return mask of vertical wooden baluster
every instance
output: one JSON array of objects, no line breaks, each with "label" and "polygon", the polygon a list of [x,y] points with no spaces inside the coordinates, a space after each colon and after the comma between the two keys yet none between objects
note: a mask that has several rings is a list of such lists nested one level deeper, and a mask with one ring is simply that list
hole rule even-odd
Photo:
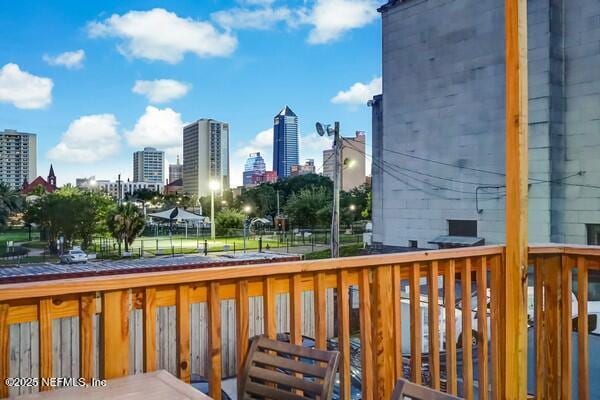
[{"label": "vertical wooden baluster", "polygon": [[5,398],[9,396],[9,387],[5,384],[5,380],[9,377],[9,362],[10,354],[9,349],[10,337],[9,333],[10,331],[8,321],[9,305],[5,303],[0,303],[0,380],[0,398]]},{"label": "vertical wooden baluster", "polygon": [[544,272],[542,256],[536,256],[534,259],[534,264],[535,268],[534,273],[534,323],[535,341],[534,345],[536,365],[535,367],[536,385],[536,396],[539,398],[543,398],[543,388],[545,376],[545,368],[543,367],[546,354],[543,349],[542,340],[544,329],[542,316],[544,299],[543,298]]},{"label": "vertical wooden baluster", "polygon": [[316,348],[323,350],[327,350],[327,346],[326,311],[326,291],[323,273],[319,272],[314,275],[314,302],[315,324]]},{"label": "vertical wooden baluster", "polygon": [[587,308],[588,298],[588,271],[585,257],[579,256],[577,260],[578,277],[577,282],[578,296],[577,294],[578,308],[578,378],[579,400],[589,400],[589,364],[588,341],[588,312]]},{"label": "vertical wooden baluster", "polygon": [[156,288],[146,288],[144,298],[144,308],[143,312],[144,328],[144,341],[143,345],[144,351],[144,372],[151,372],[156,370],[156,357],[157,353],[156,344],[156,321],[157,317],[156,300]]},{"label": "vertical wooden baluster", "polygon": [[421,384],[421,369],[422,361],[421,322],[420,299],[420,263],[414,263],[409,273],[410,297],[410,319],[411,341],[411,380],[416,383]]},{"label": "vertical wooden baluster", "polygon": [[208,359],[209,365],[207,366],[208,372],[209,396],[216,400],[221,400],[221,377],[222,373],[221,352],[221,311],[219,295],[219,282],[210,282],[208,288],[208,319],[209,335],[208,342],[209,355]]},{"label": "vertical wooden baluster", "polygon": [[361,385],[362,391],[362,399],[367,400],[373,400],[373,358],[371,328],[371,300],[369,278],[369,269],[365,268],[359,272],[360,322],[360,331],[362,379]]},{"label": "vertical wooden baluster", "polygon": [[562,346],[561,369],[561,392],[563,399],[570,399],[572,391],[572,294],[572,258],[563,254],[561,261],[562,266],[561,291],[561,340]]},{"label": "vertical wooden baluster", "polygon": [[113,291],[108,291],[103,293],[102,315],[102,337],[101,348],[103,356],[101,368],[102,372],[102,378],[107,379],[112,379],[128,375],[129,367],[129,292],[126,290],[117,290]]},{"label": "vertical wooden baluster", "polygon": [[440,354],[439,319],[438,270],[438,261],[432,261],[428,269],[429,303],[428,308],[429,330],[429,357],[431,380],[431,387],[436,390],[439,390],[440,386]]},{"label": "vertical wooden baluster", "polygon": [[301,345],[302,341],[302,292],[300,276],[299,274],[295,274],[290,277],[289,287],[290,285],[290,323],[291,343]]},{"label": "vertical wooden baluster", "polygon": [[386,399],[390,398],[395,384],[395,377],[394,352],[395,345],[393,336],[394,332],[394,328],[392,322],[394,318],[393,314],[394,310],[390,305],[390,300],[393,296],[393,275],[391,266],[382,266],[374,269],[373,273],[371,318],[373,322],[372,338],[373,344],[375,379],[374,377],[375,391],[374,397],[378,399]]},{"label": "vertical wooden baluster", "polygon": [[[290,342],[297,345],[302,345],[302,295],[300,275],[299,274],[295,274],[290,277],[289,281],[290,293],[289,291],[290,301],[290,315],[289,319],[290,323]],[[295,390],[295,394],[301,395],[304,393],[300,390]],[[296,373],[296,377],[302,378],[302,374]],[[297,357],[295,357],[296,361]]]},{"label": "vertical wooden baluster", "polygon": [[350,334],[349,319],[349,298],[347,282],[347,270],[339,270],[337,277],[337,291],[338,323],[338,342],[340,354],[339,372],[340,376],[340,396],[345,399],[350,397],[350,351],[349,338]]},{"label": "vertical wooden baluster", "polygon": [[[51,311],[51,298],[48,297],[40,299],[39,304],[39,371],[41,379],[47,379],[53,377],[53,362],[52,358],[53,352],[53,335]],[[51,386],[45,385],[40,381],[39,391],[46,391],[51,390]]]},{"label": "vertical wooden baluster", "polygon": [[489,385],[488,362],[488,305],[487,282],[487,257],[483,256],[480,261],[477,271],[477,299],[478,305],[477,309],[478,323],[478,355],[479,399],[486,400],[489,398]]},{"label": "vertical wooden baluster", "polygon": [[248,280],[240,280],[236,286],[236,319],[237,353],[237,369],[238,399],[242,400],[243,394],[241,391],[242,380],[245,362],[249,344],[249,310],[248,287]]},{"label": "vertical wooden baluster", "polygon": [[540,344],[541,351],[545,356],[542,362],[536,369],[542,368],[545,370],[543,376],[543,388],[541,394],[537,395],[541,398],[551,398],[557,396],[561,391],[560,384],[561,364],[560,360],[562,352],[561,333],[560,301],[561,291],[561,281],[562,277],[561,268],[561,255],[551,255],[543,258],[542,270],[543,292],[543,301],[542,322],[543,332]]},{"label": "vertical wooden baluster", "polygon": [[444,277],[444,297],[446,324],[446,366],[447,392],[451,394],[457,394],[457,381],[456,358],[456,328],[455,315],[456,309],[455,286],[455,260],[449,260],[447,266]]},{"label": "vertical wooden baluster", "polygon": [[491,332],[491,361],[492,377],[491,381],[492,387],[492,395],[493,399],[502,399],[501,374],[501,367],[500,340],[500,322],[501,316],[500,309],[502,292],[501,279],[502,267],[504,264],[502,256],[494,256],[491,261],[491,282],[490,286],[491,296],[491,314],[490,318]]},{"label": "vertical wooden baluster", "polygon": [[462,354],[463,376],[463,391],[464,397],[468,400],[473,399],[473,368],[472,345],[472,325],[471,288],[471,259],[467,258],[461,275],[462,307]]},{"label": "vertical wooden baluster", "polygon": [[178,286],[176,294],[176,311],[177,347],[177,362],[179,374],[179,378],[189,384],[191,376],[190,337],[190,330],[189,287],[186,283]]},{"label": "vertical wooden baluster", "polygon": [[393,281],[392,285],[393,295],[392,299],[393,301],[393,312],[394,330],[393,334],[394,340],[394,364],[396,381],[397,380],[404,377],[403,371],[402,342],[402,313],[401,284],[401,265],[394,265],[392,273]]},{"label": "vertical wooden baluster", "polygon": [[80,376],[86,380],[89,384],[93,375],[94,361],[94,340],[93,321],[96,310],[96,296],[93,294],[81,294],[79,302],[80,308],[79,312],[80,358]]},{"label": "vertical wooden baluster", "polygon": [[272,339],[276,339],[277,330],[276,321],[277,317],[275,311],[275,298],[273,286],[274,284],[274,278],[268,277],[263,280],[263,290],[264,330],[264,334],[268,337]]}]

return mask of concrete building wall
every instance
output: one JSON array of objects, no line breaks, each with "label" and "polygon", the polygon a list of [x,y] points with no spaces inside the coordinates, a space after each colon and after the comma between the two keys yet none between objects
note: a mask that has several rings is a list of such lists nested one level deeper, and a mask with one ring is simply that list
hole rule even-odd
[{"label": "concrete building wall", "polygon": [[[388,245],[407,246],[409,240],[418,240],[419,247],[436,247],[426,243],[437,235],[448,234],[448,219],[478,220],[478,236],[485,238],[487,243],[499,243],[504,241],[504,102],[504,4],[494,0],[410,0],[383,8],[383,132],[381,140],[374,138],[374,155],[385,172],[381,176],[381,197],[374,189],[374,205],[380,201],[383,215],[379,227],[374,213],[374,240]],[[600,142],[600,48],[597,44],[600,37],[600,4],[596,1],[530,0],[528,4],[529,94],[530,242],[586,243],[585,223],[600,223],[600,190],[580,185],[600,185],[600,163],[596,161]]]},{"label": "concrete building wall", "polygon": [[[342,159],[345,163],[342,172],[342,190],[349,191],[359,186],[363,185],[366,181],[365,140],[364,132],[357,131],[354,137],[342,137]],[[333,149],[323,150],[323,175],[328,177],[333,180],[335,167],[335,155]]]}]

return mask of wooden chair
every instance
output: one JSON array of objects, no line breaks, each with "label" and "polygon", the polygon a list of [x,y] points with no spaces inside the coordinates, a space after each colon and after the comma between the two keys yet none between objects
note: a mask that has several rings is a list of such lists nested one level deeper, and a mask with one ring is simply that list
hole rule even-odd
[{"label": "wooden chair", "polygon": [[460,398],[455,396],[440,392],[421,385],[416,384],[403,379],[399,379],[392,394],[392,400],[403,400],[407,398],[417,400],[459,400]]},{"label": "wooden chair", "polygon": [[335,351],[325,351],[303,347],[284,342],[272,340],[262,336],[256,336],[252,341],[247,358],[242,378],[241,394],[243,399],[256,398],[262,399],[267,398],[288,400],[315,399],[327,400],[331,398],[334,380],[339,360],[339,353]]}]

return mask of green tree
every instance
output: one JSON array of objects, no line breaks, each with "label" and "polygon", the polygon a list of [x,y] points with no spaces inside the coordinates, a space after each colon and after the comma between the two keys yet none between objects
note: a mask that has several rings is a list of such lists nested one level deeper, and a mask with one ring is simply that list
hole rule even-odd
[{"label": "green tree", "polygon": [[220,236],[228,235],[236,233],[237,230],[243,229],[243,226],[246,215],[239,210],[231,208],[226,208],[215,214],[215,224],[216,234]]},{"label": "green tree", "polygon": [[9,218],[12,214],[21,210],[23,206],[23,201],[18,191],[12,189],[7,185],[3,183],[0,183],[0,227],[5,227],[8,223]]},{"label": "green tree", "polygon": [[266,183],[247,190],[243,192],[239,199],[239,203],[241,207],[249,205],[251,209],[251,215],[259,217],[270,217],[272,218],[276,216],[276,192],[274,186],[271,184]]},{"label": "green tree", "polygon": [[142,211],[133,204],[127,203],[129,204],[122,204],[108,212],[107,217],[107,225],[109,233],[118,241],[119,247],[119,254],[121,251],[121,244],[124,243],[125,251],[128,252],[130,246],[141,233],[145,226],[145,219]]},{"label": "green tree", "polygon": [[324,187],[310,188],[303,189],[297,193],[293,193],[285,204],[284,210],[290,219],[293,225],[302,228],[325,227],[331,222],[331,217],[332,199],[331,192]]}]

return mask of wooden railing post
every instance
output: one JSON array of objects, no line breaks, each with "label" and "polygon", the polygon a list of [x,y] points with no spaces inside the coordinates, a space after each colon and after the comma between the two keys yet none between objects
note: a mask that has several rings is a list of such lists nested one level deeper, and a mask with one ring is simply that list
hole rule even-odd
[{"label": "wooden railing post", "polygon": [[5,384],[5,380],[9,377],[9,343],[10,341],[8,319],[9,305],[5,303],[0,303],[0,380],[0,398],[5,398],[9,396],[9,387]]},{"label": "wooden railing post", "polygon": [[506,264],[502,276],[501,311],[504,322],[499,340],[501,382],[499,386],[503,391],[498,398],[513,399],[525,399],[527,394],[527,345],[526,296],[528,252],[528,113],[527,60],[527,0],[505,0],[506,100],[506,139],[506,163]]},{"label": "wooden railing post", "polygon": [[390,301],[393,297],[393,279],[392,266],[382,266],[374,269],[373,276],[373,302],[372,304],[373,310],[371,314],[373,321],[373,328],[372,339],[374,343],[375,398],[380,399],[390,399],[395,382],[395,372],[394,357],[401,357],[401,354],[394,354],[395,346],[393,334],[394,330],[394,307],[390,307]]},{"label": "wooden railing post", "polygon": [[93,376],[94,354],[93,320],[96,312],[96,297],[94,292],[90,294],[84,294],[80,296],[79,326],[80,344],[80,376],[89,382]]},{"label": "wooden railing post", "polygon": [[177,361],[179,378],[185,382],[189,383],[191,378],[191,367],[190,344],[190,318],[189,295],[189,286],[185,284],[179,286],[177,289],[176,302],[177,300],[176,309],[177,315],[176,319],[177,337]]}]

